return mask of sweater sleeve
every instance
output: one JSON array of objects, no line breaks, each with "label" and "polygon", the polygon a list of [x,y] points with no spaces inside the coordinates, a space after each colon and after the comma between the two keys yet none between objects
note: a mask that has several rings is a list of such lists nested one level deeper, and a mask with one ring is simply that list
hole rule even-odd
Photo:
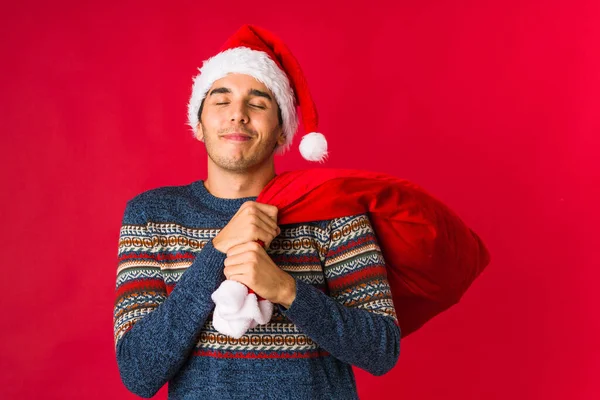
[{"label": "sweater sleeve", "polygon": [[321,347],[340,360],[358,367],[374,375],[382,375],[392,369],[398,359],[400,351],[400,332],[387,278],[385,262],[372,227],[366,214],[332,220],[329,226],[329,242],[324,261],[324,271],[328,294],[300,280],[296,280],[296,298],[287,310],[280,305],[280,310],[304,332]]},{"label": "sweater sleeve", "polygon": [[225,278],[222,271],[226,255],[213,248],[212,241],[208,241],[196,256],[192,264],[182,275],[172,292],[168,294],[159,263],[160,255],[155,248],[157,244],[149,232],[144,211],[134,200],[127,203],[120,232],[116,286],[116,299],[114,307],[114,335],[117,362],[122,382],[132,392],[143,397],[152,397],[170,378],[174,376],[189,356],[197,341],[200,332],[214,305],[209,296]]}]

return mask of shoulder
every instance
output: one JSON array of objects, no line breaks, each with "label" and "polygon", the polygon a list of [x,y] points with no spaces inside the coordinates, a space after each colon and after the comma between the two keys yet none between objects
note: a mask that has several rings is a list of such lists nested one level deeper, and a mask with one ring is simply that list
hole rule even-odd
[{"label": "shoulder", "polygon": [[367,228],[371,226],[371,225],[368,213],[361,213],[356,215],[346,216],[340,217],[329,220],[329,229],[332,231],[346,228],[347,229],[356,230],[359,228]]},{"label": "shoulder", "polygon": [[332,219],[328,227],[328,235],[331,246],[345,245],[351,242],[362,242],[374,240],[375,232],[372,226],[368,213],[362,213],[354,215],[341,217]]},{"label": "shoulder", "polygon": [[192,184],[187,185],[159,187],[142,192],[127,201],[126,205],[125,216],[135,220],[147,222],[147,218],[163,214],[166,210],[170,210],[179,208],[181,204],[188,202],[191,195],[190,188]]},{"label": "shoulder", "polygon": [[154,204],[167,202],[189,196],[190,188],[192,184],[187,185],[159,187],[145,191],[135,196],[128,201],[128,203],[137,206],[146,206]]}]

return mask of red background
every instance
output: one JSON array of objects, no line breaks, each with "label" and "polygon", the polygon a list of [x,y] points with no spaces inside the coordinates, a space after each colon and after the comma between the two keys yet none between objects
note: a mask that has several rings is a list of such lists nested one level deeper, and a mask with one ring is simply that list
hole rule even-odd
[{"label": "red background", "polygon": [[[268,28],[284,39],[302,64],[321,115],[320,129],[328,137],[331,155],[326,167],[357,168],[390,173],[416,182],[447,203],[486,241],[493,261],[458,304],[403,341],[399,363],[391,373],[377,379],[358,370],[360,398],[437,399],[594,399],[600,397],[598,336],[599,332],[597,287],[599,202],[600,8],[597,1],[406,1],[327,4],[309,0],[287,6],[284,2],[122,2],[112,5],[101,2],[11,2],[0,9],[2,158],[2,306],[0,398],[89,399],[133,399],[119,380],[113,349],[112,314],[118,231],[126,200],[144,190],[165,185],[185,184],[206,177],[206,157],[202,145],[193,140],[186,126],[186,106],[195,70],[241,25],[248,22]],[[310,167],[297,153],[298,136],[291,152],[277,159],[278,171]]]}]

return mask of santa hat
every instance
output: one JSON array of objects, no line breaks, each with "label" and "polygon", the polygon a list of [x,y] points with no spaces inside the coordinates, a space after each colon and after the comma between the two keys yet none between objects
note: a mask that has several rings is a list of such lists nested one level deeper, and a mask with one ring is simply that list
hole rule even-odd
[{"label": "santa hat", "polygon": [[251,25],[244,25],[226,42],[218,54],[204,62],[199,74],[195,77],[188,109],[188,122],[195,134],[199,121],[198,113],[203,100],[214,82],[231,73],[235,73],[248,75],[263,83],[273,94],[281,112],[285,142],[276,152],[282,155],[290,146],[298,127],[298,118],[296,106],[300,107],[305,132],[310,132],[303,137],[299,147],[300,152],[307,161],[323,161],[327,155],[327,142],[324,136],[317,132],[318,116],[316,108],[309,91],[308,86],[298,62],[284,43],[270,31]]}]

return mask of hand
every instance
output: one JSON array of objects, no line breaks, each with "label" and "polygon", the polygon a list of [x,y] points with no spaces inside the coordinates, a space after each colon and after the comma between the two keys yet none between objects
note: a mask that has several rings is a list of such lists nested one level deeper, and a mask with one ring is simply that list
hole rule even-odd
[{"label": "hand", "polygon": [[277,225],[277,215],[278,211],[277,207],[252,201],[248,201],[243,204],[225,227],[219,233],[213,240],[213,246],[223,253],[227,253],[233,247],[244,243],[253,242],[260,240],[264,243],[266,248],[268,248],[273,239],[282,232]]},{"label": "hand", "polygon": [[227,253],[224,271],[226,278],[242,283],[251,289],[258,295],[274,303],[280,304],[289,309],[296,296],[296,284],[294,278],[276,265],[260,244],[253,242],[248,242],[243,244],[232,247]]}]

